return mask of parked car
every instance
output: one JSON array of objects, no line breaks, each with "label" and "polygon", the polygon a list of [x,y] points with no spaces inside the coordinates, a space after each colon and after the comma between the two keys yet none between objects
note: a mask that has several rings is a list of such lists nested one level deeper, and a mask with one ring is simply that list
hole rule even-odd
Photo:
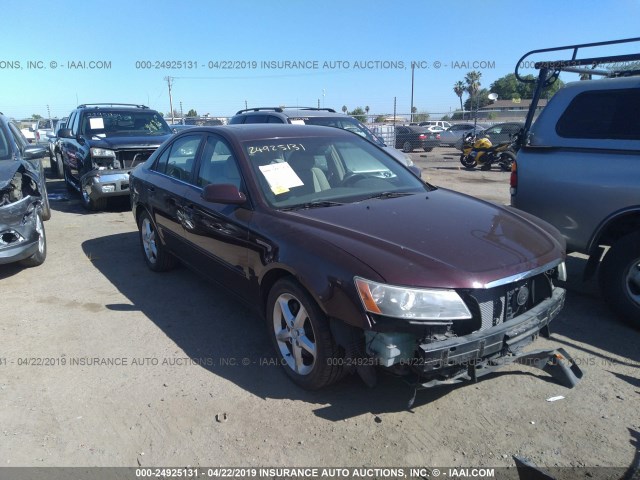
[{"label": "parked car", "polygon": [[400,149],[404,152],[408,153],[418,148],[422,149],[426,152],[430,152],[437,146],[439,146],[440,138],[439,133],[430,132],[426,127],[407,125],[396,126],[395,133],[395,148]]},{"label": "parked car", "polygon": [[[306,388],[320,388],[332,383],[357,364],[362,377],[372,381],[376,364],[400,374],[411,374],[424,387],[482,375],[483,368],[533,341],[561,310],[566,293],[553,282],[564,277],[564,240],[552,226],[523,213],[424,183],[384,151],[363,138],[337,128],[290,125],[234,125],[222,127],[199,127],[176,134],[130,174],[132,211],[139,230],[143,259],[152,271],[170,270],[178,258],[257,310],[265,319],[278,362],[295,382]],[[250,325],[241,326],[250,336]]]},{"label": "parked car", "polygon": [[19,262],[28,267],[38,266],[45,261],[47,251],[46,244],[46,236],[43,222],[49,219],[51,215],[47,194],[44,172],[41,159],[46,155],[45,147],[30,145],[16,124],[10,121],[0,112],[0,264]]},{"label": "parked car", "polygon": [[[492,144],[495,145],[506,142],[511,142],[522,129],[524,125],[524,122],[506,122],[493,125],[483,131],[480,135],[484,137],[489,138]],[[461,139],[456,142],[455,146],[458,150],[462,150],[463,143],[463,139]]]},{"label": "parked car", "polygon": [[456,143],[465,137],[468,133],[474,133],[478,135],[488,127],[482,124],[464,123],[455,124],[444,131],[440,133],[440,142],[439,146],[455,146]]},{"label": "parked car", "polygon": [[[611,308],[628,324],[640,327],[640,164],[640,130],[638,122],[640,107],[640,87],[638,71],[604,70],[609,77],[623,76],[627,78],[609,78],[569,83],[555,94],[523,137],[524,143],[518,154],[511,180],[511,204],[518,208],[540,217],[558,228],[566,240],[569,250],[589,255],[584,279],[592,278],[597,274],[602,295]],[[603,70],[595,67],[600,63],[607,64],[610,60],[593,56],[588,50],[593,47],[602,54],[600,45],[586,44],[557,50],[575,49],[575,56],[565,62],[553,62],[561,71],[563,65],[569,65],[587,75],[600,76]],[[640,61],[639,53],[628,62]],[[530,106],[535,112],[535,103]]]},{"label": "parked car", "polygon": [[437,126],[443,128],[441,129],[446,129],[452,126],[451,122],[439,120],[441,121],[432,120],[428,120],[430,121],[424,121],[417,124],[420,126],[428,127]]},{"label": "parked car", "polygon": [[67,117],[56,121],[54,131],[53,133],[48,135],[48,150],[50,161],[51,174],[60,178],[63,178],[63,164],[60,146],[61,140],[58,135],[60,130],[66,127]]},{"label": "parked car", "polygon": [[42,118],[35,121],[34,131],[35,143],[39,144],[43,144],[48,143],[48,135],[53,133],[55,125],[56,120],[48,118]]},{"label": "parked car", "polygon": [[384,149],[401,163],[412,168],[415,174],[420,177],[420,170],[408,156],[387,145],[383,139],[373,133],[354,117],[339,113],[330,108],[297,107],[297,108],[265,107],[239,110],[236,115],[230,119],[229,124],[274,123],[280,123],[314,125],[330,126],[350,131],[366,138]]},{"label": "parked car", "polygon": [[172,124],[171,126],[170,124],[170,129],[175,133],[177,133],[183,130],[193,128],[197,125],[177,124]]},{"label": "parked car", "polygon": [[31,126],[21,128],[20,131],[23,136],[27,141],[29,143],[35,143],[35,136],[34,129],[35,123],[33,123],[29,125]]},{"label": "parked car", "polygon": [[69,116],[67,127],[58,132],[63,163],[63,175],[68,189],[79,191],[84,207],[90,210],[99,210],[106,206],[108,198],[129,195],[129,172],[136,166],[144,162],[155,150],[159,145],[173,134],[166,122],[158,112],[142,105],[118,104],[84,104],[78,106]]}]

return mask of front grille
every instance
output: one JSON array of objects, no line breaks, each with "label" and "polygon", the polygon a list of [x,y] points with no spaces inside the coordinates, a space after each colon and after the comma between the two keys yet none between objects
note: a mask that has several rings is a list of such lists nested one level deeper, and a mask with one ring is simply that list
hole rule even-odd
[{"label": "front grille", "polygon": [[464,332],[455,331],[457,335],[463,335],[478,330],[482,331],[510,320],[524,313],[552,295],[552,287],[551,279],[544,273],[525,280],[489,289],[476,289],[466,291],[463,295],[473,315],[473,321],[466,323]]},{"label": "front grille", "polygon": [[155,148],[153,149],[121,150],[116,152],[117,159],[122,169],[131,169],[135,167],[140,164],[145,162],[155,150]]}]

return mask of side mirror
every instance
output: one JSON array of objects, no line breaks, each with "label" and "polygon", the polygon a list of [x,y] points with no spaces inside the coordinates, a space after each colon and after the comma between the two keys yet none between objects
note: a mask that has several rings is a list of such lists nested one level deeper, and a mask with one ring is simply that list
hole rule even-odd
[{"label": "side mirror", "polygon": [[58,133],[58,137],[63,138],[72,138],[72,136],[71,129],[67,128],[61,128]]},{"label": "side mirror", "polygon": [[418,178],[420,179],[421,177],[421,168],[418,167],[414,165],[411,166],[407,168]]},{"label": "side mirror", "polygon": [[202,197],[206,202],[236,205],[243,205],[246,201],[246,196],[241,192],[238,189],[235,185],[229,184],[209,184],[203,189]]},{"label": "side mirror", "polygon": [[45,155],[47,150],[43,147],[39,146],[27,146],[24,148],[23,155],[26,160],[43,158]]}]

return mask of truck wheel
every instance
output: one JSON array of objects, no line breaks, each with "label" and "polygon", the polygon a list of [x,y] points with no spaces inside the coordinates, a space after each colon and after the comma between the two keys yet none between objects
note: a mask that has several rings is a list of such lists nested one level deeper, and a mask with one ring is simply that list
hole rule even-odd
[{"label": "truck wheel", "polygon": [[604,299],[614,311],[629,325],[640,328],[640,232],[636,232],[623,237],[612,246],[601,263],[599,277],[600,286]]},{"label": "truck wheel", "polygon": [[91,187],[87,184],[83,184],[81,191],[81,195],[82,203],[85,208],[90,211],[96,211],[105,209],[107,205],[107,198],[102,197],[97,199],[90,196],[90,191]]},{"label": "truck wheel", "polygon": [[28,267],[33,267],[41,265],[45,261],[47,252],[46,240],[46,236],[43,222],[40,214],[36,213],[36,231],[38,234],[38,250],[31,256],[25,259],[20,262],[23,266]]},{"label": "truck wheel", "polygon": [[406,153],[409,153],[413,151],[413,146],[412,148],[411,142],[407,141],[405,142],[404,142],[402,150]]},{"label": "truck wheel", "polygon": [[159,272],[167,271],[175,267],[177,261],[175,257],[168,252],[162,243],[157,233],[156,227],[147,212],[143,212],[140,216],[139,221],[139,230],[141,246],[146,264],[152,271]]},{"label": "truck wheel", "polygon": [[285,278],[278,281],[272,288],[268,296],[266,317],[269,334],[274,345],[280,364],[284,366],[286,373],[296,383],[304,388],[313,390],[322,388],[335,382],[343,376],[343,368],[341,350],[333,340],[326,317],[308,293],[292,279]]},{"label": "truck wheel", "polygon": [[56,169],[55,169],[58,178],[64,178],[64,168],[62,156],[59,152],[56,152],[55,155],[56,159],[55,164]]}]

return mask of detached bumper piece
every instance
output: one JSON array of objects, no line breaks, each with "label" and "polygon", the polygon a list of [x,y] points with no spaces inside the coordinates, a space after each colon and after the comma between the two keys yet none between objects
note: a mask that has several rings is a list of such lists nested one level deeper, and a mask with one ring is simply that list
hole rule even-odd
[{"label": "detached bumper piece", "polygon": [[36,217],[38,214],[39,204],[37,199],[31,196],[28,196],[14,203],[0,207],[0,264],[12,263],[29,257],[37,251],[39,237],[36,228]]}]

